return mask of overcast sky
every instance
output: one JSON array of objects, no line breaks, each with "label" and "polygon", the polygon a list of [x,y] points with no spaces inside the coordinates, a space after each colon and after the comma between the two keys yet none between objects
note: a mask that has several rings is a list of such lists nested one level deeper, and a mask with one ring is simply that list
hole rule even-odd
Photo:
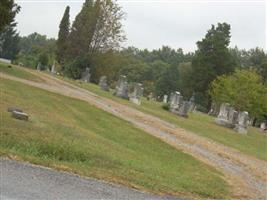
[{"label": "overcast sky", "polygon": [[[266,50],[266,4],[264,0],[242,0],[194,0],[190,1],[182,0],[122,0],[118,2],[126,14],[126,18],[123,22],[127,40],[124,46],[135,46],[139,48],[145,48],[152,49],[159,48],[163,45],[168,45],[174,48],[183,48],[186,52],[196,50],[196,41],[201,40],[211,25],[220,22],[226,22],[231,24],[231,47],[236,45],[240,48],[244,48],[248,49],[258,46]],[[70,6],[71,21],[73,21],[76,15],[80,10],[84,0],[15,0],[21,6],[21,10],[16,19],[18,24],[17,28],[21,35],[27,35],[34,32],[47,35],[49,37],[57,37],[58,27],[66,6]]]}]

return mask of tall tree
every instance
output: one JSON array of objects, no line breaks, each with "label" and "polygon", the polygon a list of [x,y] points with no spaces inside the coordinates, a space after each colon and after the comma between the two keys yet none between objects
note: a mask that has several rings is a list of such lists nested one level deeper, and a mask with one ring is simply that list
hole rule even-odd
[{"label": "tall tree", "polygon": [[70,8],[71,7],[67,6],[64,13],[63,17],[60,23],[58,37],[57,44],[56,42],[57,47],[56,56],[58,62],[63,65],[66,55],[66,50],[68,46],[68,39],[70,26],[70,22],[69,15]]},{"label": "tall tree", "polygon": [[6,26],[4,30],[5,31],[0,32],[0,57],[6,58],[7,59],[14,60],[16,57],[19,51],[19,41],[20,39],[18,34],[14,28],[15,24],[11,24],[13,25]]},{"label": "tall tree", "polygon": [[[68,56],[68,64],[65,71],[68,75],[72,76],[79,77],[79,73],[86,67],[90,67],[94,70],[96,70],[91,67],[95,67],[92,60],[95,56],[100,54],[105,53],[111,50],[116,50],[119,46],[121,42],[125,39],[122,29],[121,21],[123,18],[124,14],[121,9],[115,1],[109,0],[86,0],[80,12],[76,17],[71,29],[69,37]],[[79,64],[79,59],[82,61],[83,65]],[[75,64],[80,69],[74,69],[76,68]],[[77,59],[73,62],[73,58]]]},{"label": "tall tree", "polygon": [[14,3],[14,0],[1,0],[0,3],[0,32],[2,32],[6,26],[11,24],[14,20],[16,14],[19,12],[20,8],[17,4]]},{"label": "tall tree", "polygon": [[212,81],[218,76],[229,73],[234,71],[235,63],[233,58],[229,51],[228,47],[230,42],[230,25],[226,23],[219,23],[216,27],[213,25],[206,35],[205,38],[197,42],[197,46],[198,48],[192,61],[192,70],[193,74],[192,78],[194,89],[196,93],[198,103],[202,104],[202,106],[209,107],[210,103],[210,99],[208,93],[208,89]]},{"label": "tall tree", "polygon": [[120,42],[124,40],[125,38],[123,34],[121,21],[123,18],[124,14],[121,9],[114,1],[110,0],[86,0],[80,12],[76,17],[71,29],[69,41],[70,41],[70,53],[71,57],[83,56],[86,55],[90,56],[96,52],[105,52],[112,49],[119,47]]}]

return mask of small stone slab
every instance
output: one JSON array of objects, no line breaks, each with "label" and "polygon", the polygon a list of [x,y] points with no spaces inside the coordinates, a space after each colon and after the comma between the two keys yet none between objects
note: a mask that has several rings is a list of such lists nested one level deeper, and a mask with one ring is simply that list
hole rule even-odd
[{"label": "small stone slab", "polygon": [[12,111],[12,117],[17,119],[22,120],[28,121],[29,116],[25,113],[16,111]]},{"label": "small stone slab", "polygon": [[6,110],[9,112],[17,111],[18,112],[23,112],[23,110],[19,108],[14,107],[10,107]]}]

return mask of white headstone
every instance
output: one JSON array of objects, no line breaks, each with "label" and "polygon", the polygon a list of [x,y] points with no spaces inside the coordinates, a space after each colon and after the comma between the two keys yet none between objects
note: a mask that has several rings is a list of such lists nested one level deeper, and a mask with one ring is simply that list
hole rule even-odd
[{"label": "white headstone", "polygon": [[165,103],[165,105],[168,101],[168,95],[164,95],[163,98],[163,103]]}]

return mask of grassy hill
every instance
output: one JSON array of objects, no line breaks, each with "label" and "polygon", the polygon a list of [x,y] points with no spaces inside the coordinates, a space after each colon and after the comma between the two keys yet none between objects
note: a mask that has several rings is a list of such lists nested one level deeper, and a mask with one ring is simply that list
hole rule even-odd
[{"label": "grassy hill", "polygon": [[[90,105],[85,102],[52,93],[13,81],[0,79],[1,97],[0,111],[1,115],[1,128],[0,155],[9,156],[52,167],[106,180],[157,193],[220,199],[229,197],[229,188],[218,171],[175,149],[161,141],[134,127],[130,124]],[[9,106],[18,106],[30,115],[30,120],[26,122],[11,118],[10,114],[6,111]],[[36,79],[28,74],[20,75],[24,78]]]},{"label": "grassy hill", "polygon": [[117,97],[111,94],[113,92],[106,92],[101,90],[97,85],[90,83],[79,82],[66,78],[58,77],[97,94],[137,109],[145,113],[153,115],[194,133],[198,135],[203,136],[225,145],[236,149],[246,154],[257,157],[258,159],[267,160],[267,134],[263,134],[260,130],[254,127],[249,127],[248,134],[246,135],[239,134],[233,130],[228,128],[223,127],[218,125],[214,122],[215,118],[211,116],[199,112],[191,113],[189,118],[183,118],[173,114],[167,111],[162,108],[162,103],[153,101],[149,101],[144,98],[143,97],[141,106],[136,105],[126,100]]},{"label": "grassy hill", "polygon": [[[59,76],[57,77],[73,84],[110,99],[137,109],[141,111],[158,117],[162,119],[177,125],[178,126],[194,133],[208,138],[225,145],[236,149],[246,154],[257,157],[258,159],[267,160],[267,135],[262,133],[257,129],[253,127],[250,127],[247,135],[239,134],[232,130],[218,125],[213,122],[215,118],[199,112],[191,113],[189,118],[185,119],[162,109],[162,104],[158,102],[153,101],[149,101],[144,98],[143,97],[141,106],[138,106],[126,100],[117,97],[112,95],[112,92],[107,92],[100,90],[99,86],[90,83],[86,83],[65,78]],[[12,75],[30,80],[41,81],[40,78],[18,67],[9,68],[4,64],[0,64],[0,72],[6,73]]]}]

